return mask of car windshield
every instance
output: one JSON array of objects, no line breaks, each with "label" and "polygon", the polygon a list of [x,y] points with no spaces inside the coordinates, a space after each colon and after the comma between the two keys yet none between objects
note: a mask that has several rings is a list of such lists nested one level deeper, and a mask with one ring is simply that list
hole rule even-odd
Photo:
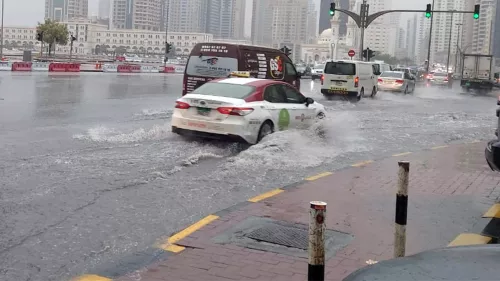
[{"label": "car windshield", "polygon": [[403,76],[403,72],[397,72],[392,71],[388,72],[384,72],[379,76],[382,78],[386,77],[387,78],[402,78]]},{"label": "car windshield", "polygon": [[439,77],[445,77],[448,75],[445,73],[435,73],[432,75]]},{"label": "car windshield", "polygon": [[242,85],[225,83],[219,83],[215,82],[213,83],[206,83],[201,86],[192,92],[190,94],[196,94],[214,96],[227,97],[232,98],[243,99],[249,96],[255,91],[255,87],[246,85]]},{"label": "car windshield", "polygon": [[327,62],[325,70],[325,74],[346,75],[355,75],[356,73],[356,68],[355,64],[351,63],[339,62]]}]

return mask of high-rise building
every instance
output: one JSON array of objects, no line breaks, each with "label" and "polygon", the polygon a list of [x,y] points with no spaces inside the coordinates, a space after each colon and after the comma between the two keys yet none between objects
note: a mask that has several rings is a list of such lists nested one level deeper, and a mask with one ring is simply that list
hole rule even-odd
[{"label": "high-rise building", "polygon": [[[493,38],[493,29],[495,20],[497,4],[497,0],[476,0],[474,4],[480,4],[480,15],[479,19],[472,19],[473,24],[471,45],[470,52],[472,53],[489,54],[492,52]],[[472,18],[472,14],[467,14],[466,17]]]},{"label": "high-rise building", "polygon": [[309,0],[308,6],[307,25],[307,43],[309,44],[316,43],[317,39],[318,31],[317,32],[318,20],[316,6],[314,2],[314,0]]},{"label": "high-rise building", "polygon": [[307,26],[308,0],[276,0],[272,1],[266,0],[254,0],[253,5],[252,32],[252,43],[258,45],[265,45],[280,48],[284,45],[291,47],[293,53],[292,57],[300,58],[300,44],[307,42]]},{"label": "high-rise building", "polygon": [[206,0],[207,20],[204,32],[209,33],[214,35],[214,38],[221,39],[243,39],[244,37],[245,2],[238,0]]},{"label": "high-rise building", "polygon": [[111,10],[111,0],[99,0],[98,11],[98,17],[101,19],[108,19],[110,18]]},{"label": "high-rise building", "polygon": [[[320,0],[319,15],[319,27],[318,34],[325,30],[331,28],[331,16],[329,15],[330,5],[332,1],[336,2],[336,9],[342,9],[349,10],[350,4],[350,0]],[[347,24],[349,17],[345,14],[339,12],[340,22],[340,26],[339,33],[341,36],[345,36],[347,31]]]},{"label": "high-rise building", "polygon": [[492,55],[496,58],[498,59],[494,60],[500,62],[500,0],[496,0],[496,7],[495,12],[496,10],[495,18],[493,26],[494,26],[493,30],[492,51]]},{"label": "high-rise building", "polygon": [[113,0],[112,22],[114,27],[120,29],[138,29],[154,31],[161,31],[162,15],[163,15],[162,8],[164,7],[163,0]]},{"label": "high-rise building", "polygon": [[416,14],[407,20],[406,29],[406,57],[407,57],[418,63],[416,56],[416,37],[417,39],[418,18]]},{"label": "high-rise building", "polygon": [[79,18],[88,18],[88,0],[45,0],[45,18],[51,19],[57,21],[66,21],[70,19]]},{"label": "high-rise building", "polygon": [[[456,51],[459,30],[460,26],[458,25],[463,23],[464,14],[439,13],[435,13],[432,15],[433,21],[433,26],[431,38],[432,38],[431,45],[431,63],[441,62],[442,63],[446,63],[448,54],[448,46],[450,46],[450,54],[454,54]],[[432,9],[439,10],[465,10],[465,0],[455,1],[457,0],[442,0],[440,1],[435,1],[435,7]],[[472,17],[471,13],[465,15]],[[432,19],[425,19],[430,22]],[[450,35],[451,37],[451,43],[450,40]]]},{"label": "high-rise building", "polygon": [[423,64],[427,58],[429,38],[430,26],[431,19],[426,18],[424,14],[419,15],[421,16],[417,16],[417,24],[418,28],[416,32],[415,43],[415,62],[418,64]]},{"label": "high-rise building", "polygon": [[188,32],[201,33],[206,30],[207,18],[207,0],[166,0],[168,9],[167,20],[168,30],[174,32]]}]

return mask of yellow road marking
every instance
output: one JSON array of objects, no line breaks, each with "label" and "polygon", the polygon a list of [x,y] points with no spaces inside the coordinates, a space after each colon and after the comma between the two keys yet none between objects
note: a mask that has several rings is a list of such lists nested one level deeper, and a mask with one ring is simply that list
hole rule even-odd
[{"label": "yellow road marking", "polygon": [[470,142],[470,144],[480,143],[482,141],[478,140],[473,140],[475,141]]},{"label": "yellow road marking", "polygon": [[354,167],[361,167],[367,165],[374,162],[372,161],[374,160],[369,160],[365,161],[359,162],[350,166]]},{"label": "yellow road marking", "polygon": [[96,275],[84,275],[77,277],[71,280],[74,281],[111,281],[113,280],[105,277],[104,277]]},{"label": "yellow road marking", "polygon": [[406,152],[402,153],[394,154],[391,156],[396,157],[408,155],[413,153],[411,152]]},{"label": "yellow road marking", "polygon": [[483,218],[500,218],[500,204],[496,203],[498,204],[494,204],[483,216]]},{"label": "yellow road marking", "polygon": [[478,245],[487,244],[491,242],[492,238],[491,237],[483,236],[478,234],[470,233],[463,233],[459,235],[453,240],[453,241],[448,244],[448,247],[455,246]]},{"label": "yellow road marking", "polygon": [[158,246],[161,249],[167,251],[176,253],[180,252],[186,248],[174,244],[186,237],[197,231],[203,227],[207,225],[220,217],[213,215],[209,215],[181,231],[170,237],[165,241]]},{"label": "yellow road marking", "polygon": [[276,189],[265,193],[261,194],[250,199],[247,201],[254,203],[258,202],[276,195],[281,193],[285,191],[282,189]]},{"label": "yellow road marking", "polygon": [[439,146],[433,147],[430,149],[434,150],[448,147],[448,145],[442,145],[444,146]]},{"label": "yellow road marking", "polygon": [[330,172],[325,172],[323,173],[317,174],[317,175],[306,178],[305,180],[310,181],[312,181],[334,174]]}]

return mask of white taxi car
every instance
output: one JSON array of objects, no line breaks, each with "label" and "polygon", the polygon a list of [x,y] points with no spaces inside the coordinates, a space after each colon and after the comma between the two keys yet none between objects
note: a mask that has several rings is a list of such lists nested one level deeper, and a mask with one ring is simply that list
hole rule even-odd
[{"label": "white taxi car", "polygon": [[190,93],[177,100],[171,121],[172,131],[180,135],[227,140],[255,144],[268,134],[290,128],[301,128],[310,126],[318,119],[325,117],[325,111],[324,106],[301,94],[296,88],[282,81],[265,79],[250,78],[250,72],[233,72],[232,77],[209,81]]}]

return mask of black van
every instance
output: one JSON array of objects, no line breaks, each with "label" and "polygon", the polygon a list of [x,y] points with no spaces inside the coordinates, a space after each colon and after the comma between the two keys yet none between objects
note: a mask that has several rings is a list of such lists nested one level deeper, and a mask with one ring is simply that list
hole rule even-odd
[{"label": "black van", "polygon": [[290,58],[280,50],[269,48],[254,46],[219,43],[197,43],[192,50],[185,68],[183,83],[183,95],[191,92],[208,81],[229,76],[234,71],[243,71],[250,72],[251,77],[257,78],[278,80],[286,82],[300,89],[300,76]]}]

